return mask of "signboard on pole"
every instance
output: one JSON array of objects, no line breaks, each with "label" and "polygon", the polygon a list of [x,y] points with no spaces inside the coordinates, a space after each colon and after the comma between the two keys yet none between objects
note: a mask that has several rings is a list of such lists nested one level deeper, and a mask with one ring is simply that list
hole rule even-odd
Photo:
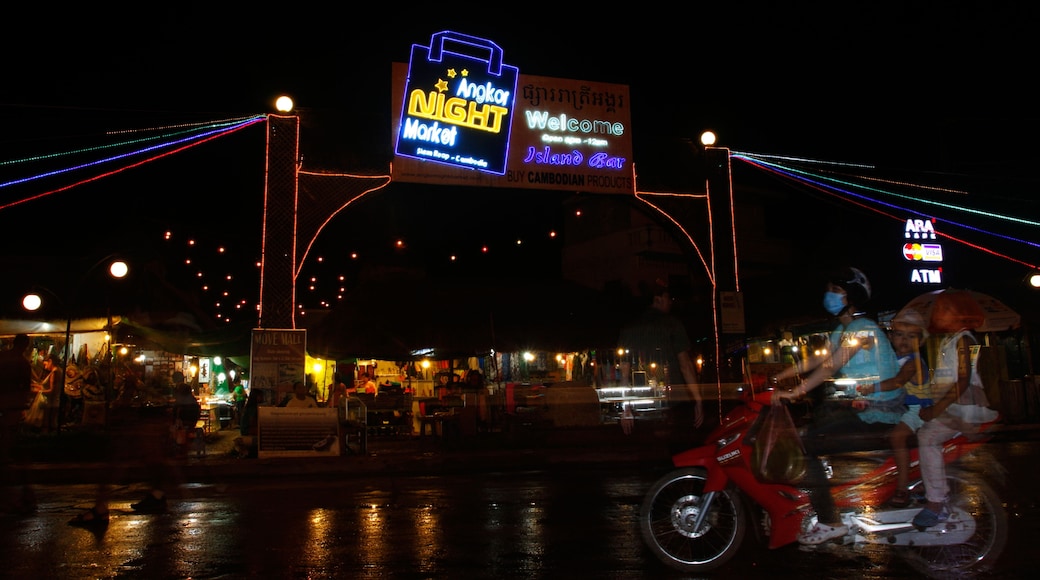
[{"label": "signboard on pole", "polygon": [[[305,380],[306,357],[306,330],[288,329],[253,329],[251,340],[250,367],[250,389],[258,388],[276,392],[275,400],[270,402],[277,402],[287,393],[291,392],[291,386],[293,382]],[[279,385],[289,385],[289,388],[282,388],[279,393]]]},{"label": "signboard on pole", "polygon": [[910,265],[909,280],[910,285],[935,284],[943,284],[943,246],[937,242],[937,236],[934,219],[909,218],[904,222],[902,253],[904,260]]}]

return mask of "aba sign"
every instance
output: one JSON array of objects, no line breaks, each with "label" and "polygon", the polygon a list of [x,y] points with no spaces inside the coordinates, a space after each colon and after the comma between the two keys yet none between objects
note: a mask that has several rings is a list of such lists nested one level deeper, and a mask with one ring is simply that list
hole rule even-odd
[{"label": "aba sign", "polygon": [[514,101],[518,78],[518,68],[502,64],[502,49],[490,41],[446,30],[433,35],[429,46],[413,44],[396,146],[396,154],[500,175],[505,174]]}]

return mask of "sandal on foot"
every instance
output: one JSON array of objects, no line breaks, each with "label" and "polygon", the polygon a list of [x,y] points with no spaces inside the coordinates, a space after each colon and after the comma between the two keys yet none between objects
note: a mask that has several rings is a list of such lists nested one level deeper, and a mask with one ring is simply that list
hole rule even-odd
[{"label": "sandal on foot", "polygon": [[808,545],[816,545],[821,544],[830,540],[837,539],[845,536],[849,531],[848,527],[844,525],[832,526],[822,523],[818,523],[798,537],[799,544]]},{"label": "sandal on foot", "polygon": [[889,506],[896,508],[905,508],[911,506],[911,497],[909,491],[904,489],[900,489],[895,492],[888,502]]},{"label": "sandal on foot", "polygon": [[109,521],[109,516],[107,512],[101,513],[96,508],[92,508],[79,514],[68,521],[68,525],[86,528],[102,528],[108,525]]},{"label": "sandal on foot", "polygon": [[948,520],[951,515],[944,502],[937,512],[927,507],[923,508],[914,518],[912,523],[919,531],[923,531],[929,528],[937,525]]}]

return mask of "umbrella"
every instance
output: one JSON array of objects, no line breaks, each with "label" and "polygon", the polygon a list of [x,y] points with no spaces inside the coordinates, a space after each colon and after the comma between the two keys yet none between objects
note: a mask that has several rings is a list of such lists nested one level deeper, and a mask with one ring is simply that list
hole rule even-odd
[{"label": "umbrella", "polygon": [[983,322],[971,329],[980,332],[997,332],[1017,328],[1020,324],[1021,318],[1019,314],[999,300],[989,295],[971,290],[949,288],[926,293],[918,296],[909,301],[902,310],[913,309],[920,313],[926,321],[931,321],[933,306],[940,295],[946,294],[948,298],[953,298],[957,301],[964,301],[969,304],[977,305],[983,315]]}]

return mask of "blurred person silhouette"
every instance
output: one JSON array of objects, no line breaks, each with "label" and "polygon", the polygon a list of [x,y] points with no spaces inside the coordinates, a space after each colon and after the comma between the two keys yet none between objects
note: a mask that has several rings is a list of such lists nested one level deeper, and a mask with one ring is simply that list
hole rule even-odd
[{"label": "blurred person silhouette", "polygon": [[44,413],[42,427],[43,433],[57,433],[60,427],[61,403],[61,397],[64,391],[64,371],[60,359],[56,353],[51,353],[43,359],[43,376],[34,388],[42,395]]},{"label": "blurred person silhouette", "polygon": [[[172,430],[179,435],[176,441],[178,455],[184,453],[187,442],[187,434],[193,434],[202,415],[201,405],[194,395],[192,386],[185,382],[182,372],[175,371],[173,375],[174,385],[173,423]],[[186,435],[182,440],[180,434]]]},{"label": "blurred person silhouette", "polygon": [[259,407],[263,400],[263,391],[259,389],[251,389],[239,420],[239,436],[233,441],[234,445],[231,455],[242,458],[249,457],[255,457],[257,452],[257,441],[259,414]]},{"label": "blurred person silhouette", "polygon": [[317,402],[310,393],[307,384],[303,381],[297,381],[293,383],[293,396],[286,402],[285,407],[298,408],[318,408]]},{"label": "blurred person silhouette", "polygon": [[327,406],[331,408],[336,408],[341,410],[341,416],[344,408],[344,398],[348,396],[348,390],[340,372],[334,372],[332,390],[327,400]]},{"label": "blurred person silhouette", "polygon": [[359,376],[359,378],[356,391],[360,393],[373,394],[377,394],[378,389],[376,384],[367,372],[362,372]]},{"label": "blurred person silhouette", "polygon": [[277,401],[276,406],[279,407],[285,407],[290,400],[295,397],[294,388],[294,381],[287,379],[283,379],[278,381],[276,385],[274,401]]},{"label": "blurred person silhouette", "polygon": [[234,413],[234,417],[236,422],[240,421],[242,410],[243,409],[247,399],[247,394],[240,378],[236,376],[233,383],[233,387],[230,395],[230,399]]},{"label": "blurred person silhouette", "polygon": [[71,362],[65,366],[65,385],[64,389],[61,418],[62,424],[77,424],[81,422],[83,414],[83,388],[84,374],[75,362]]},{"label": "blurred person silhouette", "polygon": [[[130,508],[139,513],[164,513],[167,508],[166,488],[174,482],[173,469],[164,458],[164,454],[160,453],[148,454],[150,460],[147,465],[151,482],[151,490],[139,501],[131,504]],[[202,411],[199,401],[195,398],[192,386],[186,382],[182,371],[174,371],[172,375],[174,398],[172,410],[171,423],[167,431],[174,434],[177,429],[193,430],[201,415]],[[175,439],[174,443],[178,446],[177,454],[180,452],[180,444]]]},{"label": "blurred person silhouette", "polygon": [[473,392],[480,392],[485,386],[484,376],[478,369],[470,369],[465,376],[464,388],[468,391]]},{"label": "blurred person silhouette", "polygon": [[[928,329],[934,335],[941,335],[931,387],[933,406],[920,409],[920,418],[925,422],[917,432],[921,475],[925,487],[926,505],[913,519],[913,525],[922,531],[947,520],[950,514],[947,504],[950,491],[946,475],[943,447],[944,442],[960,433],[973,434],[978,431],[978,424],[995,420],[999,414],[989,409],[984,389],[974,369],[973,357],[978,355],[971,349],[978,343],[971,330],[983,324],[985,314],[978,304],[964,294],[945,291],[935,299]],[[962,411],[963,396],[970,396],[979,410],[979,414],[967,417]]]},{"label": "blurred person silhouette", "polygon": [[[691,343],[683,323],[671,313],[673,299],[668,286],[658,278],[647,291],[650,295],[650,303],[638,317],[621,330],[618,346],[626,351],[621,360],[622,385],[626,385],[632,379],[633,363],[644,369],[654,368],[660,385],[667,385],[668,409],[669,445],[673,453],[692,447],[696,444],[696,431],[704,422],[703,402],[691,353]],[[625,433],[630,434],[634,425],[633,409],[625,405],[621,423]]]},{"label": "blurred person silhouette", "polygon": [[[26,354],[31,342],[27,334],[18,334],[12,339],[12,347],[0,353],[0,467],[0,475],[5,485],[15,482],[26,474],[15,469],[15,449],[22,426],[23,418],[32,398],[32,366]],[[30,513],[36,509],[35,499],[31,487],[23,484],[18,491],[11,490],[5,487],[0,511],[7,513],[20,514]]]},{"label": "blurred person silhouette", "polygon": [[871,285],[864,273],[857,268],[847,267],[831,273],[825,286],[823,305],[826,311],[838,319],[838,325],[830,334],[828,354],[803,361],[780,372],[772,378],[773,384],[800,375],[806,375],[798,386],[791,391],[775,389],[772,396],[774,406],[788,400],[801,398],[820,385],[836,376],[855,381],[857,394],[866,396],[855,401],[854,408],[842,400],[823,403],[832,409],[827,412],[814,411],[814,418],[802,440],[806,453],[806,471],[803,481],[818,519],[815,525],[801,534],[798,539],[800,544],[815,545],[845,536],[849,529],[841,521],[830,491],[828,477],[820,456],[839,451],[850,451],[854,445],[873,445],[876,437],[887,437],[906,411],[903,401],[904,391],[900,385],[893,387],[898,368],[895,353],[886,335],[877,324],[862,311],[871,298]]},{"label": "blurred person silhouette", "polygon": [[[166,488],[175,484],[178,475],[176,467],[168,462],[167,456],[176,442],[175,433],[178,426],[187,424],[193,427],[201,415],[201,406],[195,398],[190,384],[186,383],[183,371],[174,371],[171,376],[173,384],[174,402],[169,411],[159,408],[163,415],[153,415],[156,409],[147,408],[128,410],[136,415],[145,414],[130,423],[130,431],[126,433],[114,433],[112,437],[113,443],[109,453],[109,459],[112,463],[108,478],[114,482],[126,469],[126,462],[137,456],[143,457],[150,489],[140,501],[129,504],[134,512],[145,514],[157,514],[167,512]],[[98,486],[94,505],[68,521],[68,525],[100,531],[109,524],[109,506],[110,484],[102,480]]]},{"label": "blurred person silhouette", "polygon": [[911,502],[908,486],[909,482],[909,457],[908,440],[923,424],[920,414],[921,408],[932,405],[930,394],[930,372],[926,358],[922,354],[922,347],[928,334],[923,318],[916,310],[904,309],[895,316],[891,323],[891,342],[896,353],[899,370],[893,382],[897,385],[902,385],[906,393],[904,402],[908,409],[899,422],[891,431],[890,438],[897,470],[897,490],[889,502],[892,507],[901,508],[909,506]]}]

